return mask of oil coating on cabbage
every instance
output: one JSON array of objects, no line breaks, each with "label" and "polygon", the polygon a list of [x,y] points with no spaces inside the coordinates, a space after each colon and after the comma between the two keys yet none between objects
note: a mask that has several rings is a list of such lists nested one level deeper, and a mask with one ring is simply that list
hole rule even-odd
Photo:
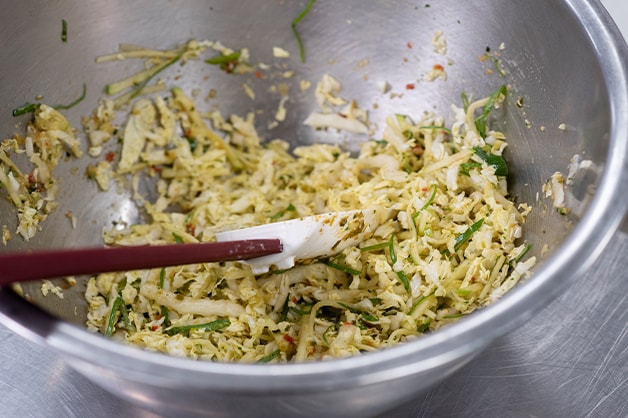
[{"label": "oil coating on cabbage", "polygon": [[[431,114],[415,120],[401,114],[388,117],[381,139],[364,142],[357,157],[334,145],[317,144],[289,150],[286,141],[262,142],[254,129],[253,116],[228,118],[198,114],[191,98],[176,88],[169,99],[140,99],[134,105],[125,126],[121,158],[115,172],[99,171],[100,176],[157,176],[157,199],[144,201],[148,222],[105,232],[105,240],[110,246],[212,241],[216,232],[333,211],[385,208],[393,215],[367,240],[331,258],[314,260],[284,271],[275,270],[255,277],[248,266],[237,261],[98,275],[89,281],[86,296],[89,303],[88,328],[151,350],[205,360],[253,362],[305,361],[349,356],[402,343],[456,320],[499,298],[527,272],[536,260],[522,259],[528,245],[521,241],[522,225],[529,208],[508,200],[502,153],[506,145],[503,133],[486,129],[484,115],[503,99],[501,93],[469,104],[465,110],[452,105],[452,122]],[[228,133],[228,141],[212,129]]]}]

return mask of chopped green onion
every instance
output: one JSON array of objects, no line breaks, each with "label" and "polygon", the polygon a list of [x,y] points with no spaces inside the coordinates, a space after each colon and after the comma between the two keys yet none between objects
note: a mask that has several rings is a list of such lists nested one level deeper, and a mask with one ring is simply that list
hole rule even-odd
[{"label": "chopped green onion", "polygon": [[460,288],[455,290],[455,293],[461,296],[467,296],[471,294],[472,292],[472,290],[468,289],[464,289]]},{"label": "chopped green onion", "polygon": [[479,146],[475,146],[473,149],[475,154],[489,165],[493,166],[495,169],[495,175],[500,176],[507,176],[509,171],[507,164],[503,157],[495,154],[489,153]]},{"label": "chopped green onion", "polygon": [[134,98],[140,94],[141,92],[147,85],[156,75],[175,63],[182,57],[183,53],[182,53],[168,61],[159,68],[158,68],[153,72],[134,88],[130,96],[129,95],[129,100]]},{"label": "chopped green onion", "polygon": [[37,109],[40,105],[39,103],[26,103],[26,104],[20,107],[16,108],[12,110],[12,114],[14,117],[22,115],[28,113],[36,111]]},{"label": "chopped green onion", "polygon": [[[162,306],[161,309],[161,313],[163,318],[164,318],[163,325],[164,327],[168,327],[172,324],[169,318],[169,310],[166,306]],[[159,288],[163,290],[164,286],[166,271],[163,267],[160,271],[159,284]]]},{"label": "chopped green onion", "polygon": [[123,303],[122,303],[119,308],[122,315],[126,330],[130,332],[131,332],[135,331],[135,327],[131,321],[130,320],[129,316],[129,312],[125,304]]},{"label": "chopped green onion", "polygon": [[299,307],[291,307],[290,306],[289,311],[296,313],[298,315],[302,316],[307,315],[311,313],[311,309],[307,310],[298,308]]},{"label": "chopped green onion", "polygon": [[139,95],[149,82],[158,74],[182,58],[184,51],[168,61],[156,65],[132,76],[114,83],[109,84],[105,86],[105,90],[108,95],[114,95],[132,86],[136,86],[131,91],[128,98],[130,100]]},{"label": "chopped green onion", "polygon": [[514,263],[519,263],[528,252],[530,250],[531,246],[530,244],[526,244],[526,245],[522,252],[515,258]]},{"label": "chopped green onion", "polygon": [[119,295],[114,301],[112,307],[108,320],[107,325],[105,331],[105,336],[110,336],[113,334],[120,310],[120,306],[124,303],[122,299]]},{"label": "chopped green onion", "polygon": [[166,333],[171,336],[176,334],[189,332],[191,330],[218,331],[227,327],[231,324],[230,320],[225,318],[221,318],[207,323],[197,324],[178,326],[172,327],[166,330]]},{"label": "chopped green onion", "polygon": [[452,319],[459,318],[464,316],[466,315],[462,313],[458,313],[456,314],[446,315],[442,317],[445,319]]},{"label": "chopped green onion", "polygon": [[241,55],[241,51],[236,51],[232,53],[224,55],[218,55],[208,59],[205,62],[212,65],[222,65],[232,63],[238,60]]},{"label": "chopped green onion", "polygon": [[435,293],[435,291],[431,292],[431,293],[420,298],[415,302],[413,304],[411,308],[408,313],[408,315],[410,315],[415,311],[418,306],[428,298],[434,295]]},{"label": "chopped green onion", "polygon": [[184,242],[184,241],[181,236],[173,232],[172,234],[173,238],[177,244],[183,244]]},{"label": "chopped green onion", "polygon": [[394,265],[397,261],[397,257],[394,246],[394,233],[387,242],[388,246],[389,253],[391,260],[391,265]]},{"label": "chopped green onion", "polygon": [[280,352],[279,348],[268,355],[258,360],[257,363],[267,363],[273,360],[279,356],[281,352]]},{"label": "chopped green onion", "polygon": [[69,109],[73,107],[79,103],[85,98],[86,94],[86,85],[87,84],[83,83],[82,88],[82,92],[80,96],[76,99],[70,103],[66,105],[62,105],[60,104],[52,106],[54,109],[61,110],[65,110]]},{"label": "chopped green onion", "polygon": [[62,19],[62,23],[61,40],[64,43],[66,43],[68,38],[67,29],[67,23],[65,19]]},{"label": "chopped green onion", "polygon": [[297,30],[297,26],[300,22],[300,21],[304,19],[310,11],[316,0],[309,0],[305,8],[292,22],[291,27],[299,49],[300,58],[302,63],[305,63],[305,52],[303,43],[301,38]]},{"label": "chopped green onion", "polygon": [[160,270],[159,283],[159,288],[162,289],[164,288],[165,277],[166,273],[165,267]]},{"label": "chopped green onion", "polygon": [[289,299],[290,299],[289,295],[288,295],[282,307],[280,318],[280,322],[286,321],[288,312],[289,312]]},{"label": "chopped green onion", "polygon": [[329,342],[327,338],[327,334],[328,334],[330,330],[334,329],[336,325],[334,324],[332,324],[326,329],[322,336],[323,341],[326,346],[329,346]]},{"label": "chopped green onion", "polygon": [[368,322],[377,322],[379,321],[378,317],[375,316],[363,310],[349,305],[342,302],[337,303],[351,312],[357,314],[359,314],[362,318]]},{"label": "chopped green onion", "polygon": [[[394,235],[392,235],[388,241],[384,242],[361,248],[360,251],[363,252],[379,250],[387,248],[390,256],[392,266],[396,265],[397,259],[396,252],[394,246]],[[410,292],[410,285],[407,276],[404,271],[394,271],[403,285],[406,291]]]},{"label": "chopped green onion", "polygon": [[472,235],[480,229],[484,222],[484,218],[483,218],[473,224],[465,231],[456,238],[454,246],[454,250],[456,251],[465,243],[470,239]]},{"label": "chopped green onion", "polygon": [[370,141],[372,141],[379,145],[383,145],[384,146],[388,144],[388,141],[387,141],[383,139],[370,139]]},{"label": "chopped green onion", "polygon": [[285,209],[281,210],[275,214],[270,217],[271,221],[272,220],[278,219],[282,217],[289,211],[296,211],[296,208],[291,202]]},{"label": "chopped green onion", "polygon": [[222,70],[229,74],[232,73],[238,64],[241,55],[241,51],[236,51],[232,53],[225,55],[219,55],[206,60],[205,62],[212,65],[218,65],[220,68]]},{"label": "chopped green onion", "polygon": [[464,112],[466,113],[469,105],[470,101],[466,93],[463,91],[461,94],[461,99]]},{"label": "chopped green onion", "polygon": [[502,78],[503,78],[507,75],[506,74],[504,70],[501,66],[500,64],[500,60],[494,56],[487,53],[487,57],[493,62],[495,69]]},{"label": "chopped green onion", "polygon": [[353,275],[354,276],[359,275],[363,272],[360,271],[347,266],[341,265],[328,260],[329,261],[323,261],[324,264],[331,268]]},{"label": "chopped green onion", "polygon": [[450,134],[451,134],[451,130],[447,128],[444,126],[419,126],[418,129],[425,129],[438,130],[442,130]]},{"label": "chopped green onion", "polygon": [[460,166],[460,173],[467,176],[470,176],[470,171],[473,169],[477,169],[482,167],[482,164],[474,161],[471,161],[463,163]]},{"label": "chopped green onion", "polygon": [[384,249],[389,247],[389,241],[385,241],[387,242],[384,242],[365,247],[361,248],[360,251],[363,252],[367,252],[379,250]]},{"label": "chopped green onion", "polygon": [[399,279],[403,285],[406,292],[410,292],[410,284],[408,279],[407,276],[404,271],[396,271],[396,273]]},{"label": "chopped green onion", "polygon": [[487,102],[483,107],[481,115],[475,119],[475,124],[479,134],[482,138],[486,138],[487,123],[488,117],[496,102],[501,95],[505,96],[507,93],[507,85],[503,85],[492,93]]},{"label": "chopped green onion", "polygon": [[427,329],[431,323],[431,321],[428,321],[422,324],[417,328],[417,332],[422,333],[424,333]]},{"label": "chopped green onion", "polygon": [[284,269],[272,270],[271,273],[274,274],[279,275],[277,274],[282,274],[295,268],[293,267],[295,266],[288,268]]},{"label": "chopped green onion", "polygon": [[412,216],[413,221],[418,217],[421,212],[431,206],[434,201],[436,196],[437,186],[435,183],[432,188],[432,193],[430,197],[426,203]]},{"label": "chopped green onion", "polygon": [[117,288],[118,293],[122,293],[123,289],[126,287],[127,283],[128,282],[126,277],[124,277],[123,280],[118,283]]}]

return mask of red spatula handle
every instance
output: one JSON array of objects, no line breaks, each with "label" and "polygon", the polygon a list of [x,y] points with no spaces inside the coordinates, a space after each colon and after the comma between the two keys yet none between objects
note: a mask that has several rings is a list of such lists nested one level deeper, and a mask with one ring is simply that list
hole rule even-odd
[{"label": "red spatula handle", "polygon": [[279,239],[252,239],[224,242],[124,247],[48,250],[8,253],[0,254],[0,285],[14,282],[88,274],[142,269],[208,262],[231,261],[248,259],[281,252],[282,245]]}]

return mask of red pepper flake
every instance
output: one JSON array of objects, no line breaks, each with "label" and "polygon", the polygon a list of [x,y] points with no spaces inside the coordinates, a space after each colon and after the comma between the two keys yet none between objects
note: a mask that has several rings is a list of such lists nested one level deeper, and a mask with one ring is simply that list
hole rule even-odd
[{"label": "red pepper flake", "polygon": [[414,83],[409,83],[407,84],[406,85],[406,89],[409,90],[414,90],[415,86]]},{"label": "red pepper flake", "polygon": [[151,328],[152,331],[156,331],[159,327],[156,325],[152,325]]},{"label": "red pepper flake", "polygon": [[443,66],[439,64],[435,64],[433,67],[434,70],[437,71],[443,71],[444,69],[444,67]]},{"label": "red pepper flake", "polygon": [[408,62],[408,58],[404,57],[403,60],[403,62],[407,63]]},{"label": "red pepper flake", "polygon": [[429,189],[426,187],[424,187],[420,190],[423,192],[427,192]]},{"label": "red pepper flake", "polygon": [[108,152],[105,156],[106,161],[111,162],[113,161],[115,157],[115,153],[113,152]]},{"label": "red pepper flake", "polygon": [[292,344],[294,344],[294,339],[289,334],[285,334],[283,337],[284,340]]},{"label": "red pepper flake", "polygon": [[407,45],[408,49],[412,49],[413,47],[412,43],[409,41],[408,40]]},{"label": "red pepper flake", "polygon": [[343,325],[348,326],[354,325],[350,322],[345,321],[344,320]]},{"label": "red pepper flake", "polygon": [[162,172],[163,168],[159,166],[152,165],[151,168],[151,169],[157,173],[158,173]]},{"label": "red pepper flake", "polygon": [[259,70],[255,72],[255,77],[259,79],[263,78],[263,73],[262,75],[261,70],[260,72]]}]

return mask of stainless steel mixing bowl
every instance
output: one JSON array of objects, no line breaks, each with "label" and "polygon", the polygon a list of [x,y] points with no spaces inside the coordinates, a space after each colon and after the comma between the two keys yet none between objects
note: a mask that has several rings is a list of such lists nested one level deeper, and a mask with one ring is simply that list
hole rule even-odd
[{"label": "stainless steel mixing bowl", "polygon": [[[442,1],[319,1],[298,27],[306,46],[306,64],[300,63],[289,23],[305,5],[305,1],[190,1],[176,0],[39,2],[32,0],[6,4],[1,18],[0,121],[3,136],[11,134],[22,118],[12,119],[10,109],[42,94],[48,103],[64,103],[77,95],[84,81],[89,88],[86,100],[66,113],[75,124],[94,107],[102,86],[135,69],[134,64],[96,65],[93,57],[113,51],[121,41],[163,49],[190,38],[219,40],[229,46],[250,48],[254,62],[273,62],[272,46],[281,46],[293,54],[285,63],[298,74],[283,81],[291,86],[288,116],[285,122],[270,132],[266,123],[277,108],[278,94],[267,91],[263,80],[249,80],[260,93],[253,102],[240,93],[242,78],[226,75],[199,63],[176,69],[168,78],[185,89],[218,89],[218,98],[203,105],[217,104],[226,115],[257,109],[260,132],[268,137],[280,137],[298,143],[334,141],[353,147],[357,138],[330,132],[313,132],[300,123],[317,106],[311,94],[299,91],[298,80],[316,81],[327,72],[343,81],[343,94],[370,109],[371,119],[381,126],[384,116],[396,112],[414,115],[427,111],[449,114],[450,103],[458,103],[463,91],[480,98],[506,82],[512,87],[500,124],[511,142],[506,154],[511,170],[511,191],[516,200],[534,205],[525,233],[539,261],[533,276],[497,303],[424,338],[391,349],[357,357],[319,363],[279,365],[250,365],[203,363],[142,351],[82,330],[85,309],[81,286],[66,290],[64,299],[42,296],[36,283],[25,287],[32,304],[15,295],[9,288],[0,288],[0,318],[3,324],[61,354],[72,367],[107,389],[163,415],[258,416],[374,416],[419,393],[464,365],[497,337],[518,327],[559,293],[567,291],[574,276],[582,274],[600,252],[626,212],[628,121],[628,48],[599,2],[582,0]],[[66,162],[57,173],[63,178],[60,208],[46,221],[37,237],[29,243],[13,238],[7,249],[99,245],[101,229],[116,220],[134,221],[139,216],[127,193],[101,193],[82,175],[86,162]],[[565,173],[575,154],[592,163],[576,175],[571,191],[579,209],[566,216],[557,214],[542,194],[542,185],[556,170]],[[435,53],[430,41],[437,30],[442,30],[447,40],[447,56]],[[506,76],[502,79],[490,61],[478,59],[488,50],[499,53]],[[15,227],[15,212],[4,199],[0,204],[0,222]],[[445,66],[449,80],[422,81],[436,63]],[[400,96],[382,95],[377,86],[386,80]],[[64,215],[71,210],[80,222],[73,231]],[[60,42],[62,18],[68,22],[68,43]]]}]

